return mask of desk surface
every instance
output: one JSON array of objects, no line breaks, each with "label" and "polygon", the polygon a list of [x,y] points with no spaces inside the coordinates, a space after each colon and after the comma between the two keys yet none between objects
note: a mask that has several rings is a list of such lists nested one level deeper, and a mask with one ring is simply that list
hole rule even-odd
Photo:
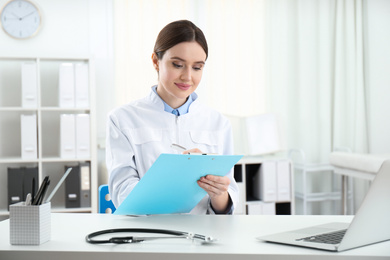
[{"label": "desk surface", "polygon": [[[53,259],[57,260],[66,259],[102,259],[106,260],[123,259],[203,259],[222,259],[226,260],[233,259],[323,259],[369,259],[390,259],[390,241],[385,242],[337,253],[311,249],[262,242],[254,239],[258,236],[264,235],[331,222],[350,222],[353,216],[248,216],[244,215],[224,216],[204,215],[200,216],[188,215],[166,215],[142,217],[136,217],[96,214],[66,213],[52,213],[52,227],[51,240],[39,246],[17,246],[9,244],[9,220],[0,222],[0,259]],[[212,236],[219,239],[216,243],[204,245],[181,239],[147,241],[137,244],[107,245],[93,245],[85,242],[85,235],[99,230],[115,228],[134,228],[136,227],[169,229],[197,233]]]}]

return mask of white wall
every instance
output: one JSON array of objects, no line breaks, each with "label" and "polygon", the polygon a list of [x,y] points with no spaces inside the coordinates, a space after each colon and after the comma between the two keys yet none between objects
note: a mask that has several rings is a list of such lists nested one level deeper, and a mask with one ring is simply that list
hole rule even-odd
[{"label": "white wall", "polygon": [[365,57],[366,83],[368,99],[368,118],[369,150],[370,153],[390,153],[390,62],[390,1],[386,0],[366,0],[364,8],[366,25],[364,29],[365,43]]},{"label": "white wall", "polygon": [[[106,114],[114,105],[114,83],[113,50],[112,43],[113,41],[112,0],[30,0],[40,8],[42,19],[42,24],[39,33],[31,39],[19,40],[14,39],[6,35],[4,31],[0,29],[0,56],[15,57],[58,57],[79,58],[90,57],[95,59],[96,102],[97,122],[97,132],[98,144],[104,143],[106,118]],[[104,151],[99,149],[98,153],[99,175],[99,183],[106,182]],[[6,3],[10,0],[0,0],[0,10]]]},{"label": "white wall", "polygon": [[[23,57],[68,57],[72,58],[85,57],[91,57],[95,59],[95,66],[97,102],[97,133],[99,141],[104,138],[105,118],[106,113],[112,107],[113,73],[113,67],[112,32],[113,28],[112,21],[112,0],[31,0],[37,5],[41,12],[42,18],[42,24],[39,33],[31,39],[19,40],[11,38],[2,30],[0,30],[0,56]],[[6,3],[10,0],[0,0],[0,10]]]}]

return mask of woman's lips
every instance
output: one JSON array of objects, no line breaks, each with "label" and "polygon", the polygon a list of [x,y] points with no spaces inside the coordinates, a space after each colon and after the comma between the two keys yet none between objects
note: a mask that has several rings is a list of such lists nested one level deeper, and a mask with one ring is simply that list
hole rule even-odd
[{"label": "woman's lips", "polygon": [[192,85],[181,83],[175,83],[175,84],[179,89],[184,90],[188,90],[191,86]]}]

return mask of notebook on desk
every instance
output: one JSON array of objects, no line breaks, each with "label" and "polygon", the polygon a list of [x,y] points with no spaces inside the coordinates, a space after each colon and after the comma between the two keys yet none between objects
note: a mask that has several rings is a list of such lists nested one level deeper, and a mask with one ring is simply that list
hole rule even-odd
[{"label": "notebook on desk", "polygon": [[390,227],[389,223],[390,211],[390,160],[386,160],[383,164],[380,170],[374,180],[365,198],[358,211],[354,217],[351,223],[332,223],[270,235],[258,237],[257,239],[269,242],[307,247],[332,251],[341,251],[385,241],[390,239]]}]

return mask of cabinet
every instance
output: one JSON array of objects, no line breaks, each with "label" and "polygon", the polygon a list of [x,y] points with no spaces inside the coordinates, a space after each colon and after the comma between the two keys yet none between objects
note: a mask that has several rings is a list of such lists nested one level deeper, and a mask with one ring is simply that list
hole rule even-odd
[{"label": "cabinet", "polygon": [[240,191],[240,202],[238,206],[235,210],[235,214],[265,214],[288,215],[295,214],[294,198],[293,169],[291,161],[285,158],[271,158],[256,156],[245,156],[234,166],[234,175]]},{"label": "cabinet", "polygon": [[[64,173],[65,166],[69,166],[88,163],[90,167],[90,192],[91,206],[82,208],[65,208],[65,188],[63,184],[51,201],[53,212],[97,212],[97,171],[96,128],[94,67],[93,60],[85,57],[71,58],[12,57],[0,57],[0,180],[0,217],[4,218],[8,216],[8,198],[7,175],[8,168],[27,167],[36,167],[38,171],[38,185],[48,175],[51,181],[47,195],[54,188]],[[83,157],[63,159],[60,155],[60,120],[61,114],[89,114],[89,155]],[[81,106],[64,108],[59,106],[59,68],[62,63],[77,64],[86,64],[88,69],[86,73],[87,83],[87,92],[89,104]],[[21,115],[35,115],[37,134],[36,142],[37,150],[35,157],[31,158],[22,156]],[[35,64],[35,75],[29,79],[34,79],[30,83],[36,86],[36,104],[27,106],[22,99],[25,94],[25,88],[22,87],[22,64]]]}]

